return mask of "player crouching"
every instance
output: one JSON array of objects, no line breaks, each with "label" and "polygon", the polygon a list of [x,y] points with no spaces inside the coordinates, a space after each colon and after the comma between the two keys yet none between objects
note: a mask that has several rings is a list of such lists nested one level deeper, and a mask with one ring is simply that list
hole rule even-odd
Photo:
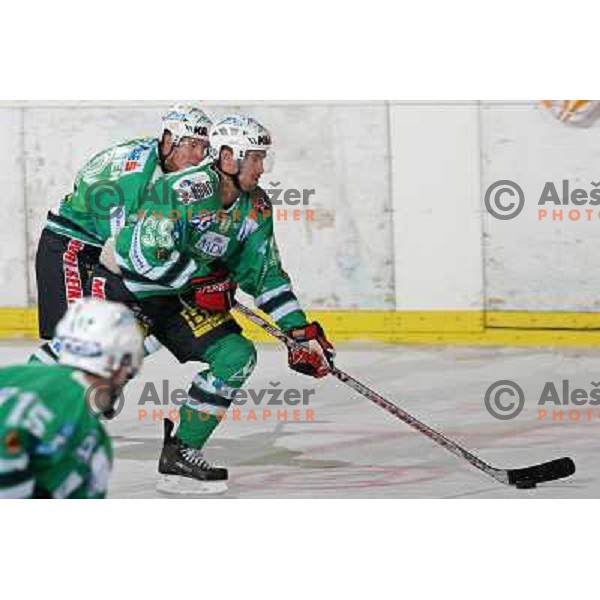
[{"label": "player crouching", "polygon": [[0,368],[0,498],[105,498],[112,461],[112,451],[110,439],[101,422],[101,417],[112,412],[125,382],[138,372],[143,356],[143,337],[130,310],[121,304],[93,299],[83,299],[72,305],[57,326],[56,337],[60,345],[60,364],[32,364]]}]

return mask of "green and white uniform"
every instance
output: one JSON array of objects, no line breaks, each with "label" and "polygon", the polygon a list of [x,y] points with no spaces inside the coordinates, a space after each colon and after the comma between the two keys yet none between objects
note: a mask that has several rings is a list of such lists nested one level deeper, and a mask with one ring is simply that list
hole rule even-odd
[{"label": "green and white uniform", "polygon": [[99,419],[88,411],[85,401],[87,384],[81,371],[62,365],[25,365],[0,369],[0,498],[52,497],[57,498],[102,498],[106,495],[108,479],[112,461],[111,441]]},{"label": "green and white uniform", "polygon": [[[243,336],[229,313],[207,313],[194,307],[191,279],[226,270],[242,290],[254,297],[257,306],[270,315],[283,330],[306,325],[307,319],[293,291],[289,277],[282,267],[273,232],[272,206],[264,191],[259,188],[250,193],[243,192],[226,210],[222,207],[219,175],[213,165],[208,163],[160,178],[147,197],[137,222],[122,229],[116,240],[116,257],[126,286],[138,299],[143,311],[147,305],[162,321],[169,324],[168,331],[154,332],[158,339],[183,362],[194,360],[208,364],[208,368],[199,372],[188,390],[188,402],[180,410],[180,425],[176,435],[189,446],[201,449],[218,424],[218,412],[229,407],[236,393],[251,374],[256,362],[256,351],[251,341]],[[190,414],[190,410],[196,413],[210,413],[210,419],[204,420]],[[177,306],[169,314],[158,312],[171,305]]]},{"label": "green and white uniform", "polygon": [[141,205],[137,223],[122,230],[117,239],[117,261],[122,271],[125,285],[138,298],[184,294],[191,289],[190,277],[201,277],[225,268],[242,290],[255,298],[257,306],[269,314],[283,330],[306,325],[306,317],[293,291],[289,277],[282,267],[274,235],[271,202],[261,188],[249,193],[243,192],[228,209],[223,209],[220,197],[219,176],[213,165],[205,164],[162,177],[148,193],[145,202]]},{"label": "green and white uniform", "polygon": [[110,237],[115,234],[125,225],[128,215],[134,214],[138,206],[143,203],[144,195],[152,181],[163,174],[160,164],[157,138],[141,138],[125,142],[102,151],[91,158],[77,174],[73,191],[62,199],[57,214],[48,213],[47,228],[56,233],[92,245],[101,246]]},{"label": "green and white uniform", "polygon": [[[55,327],[69,305],[87,295],[102,295],[102,282],[96,284],[92,277],[92,270],[98,263],[102,246],[112,236],[116,235],[131,216],[135,219],[136,212],[152,182],[163,174],[159,157],[158,140],[153,138],[141,138],[128,141],[102,151],[89,160],[77,174],[73,191],[62,200],[57,214],[49,211],[46,226],[42,233],[36,255],[36,274],[38,293],[38,311],[40,338],[50,340],[53,336]],[[55,362],[57,357],[52,345],[45,342],[31,358],[32,362]],[[96,285],[100,285],[100,292],[95,292]]]}]

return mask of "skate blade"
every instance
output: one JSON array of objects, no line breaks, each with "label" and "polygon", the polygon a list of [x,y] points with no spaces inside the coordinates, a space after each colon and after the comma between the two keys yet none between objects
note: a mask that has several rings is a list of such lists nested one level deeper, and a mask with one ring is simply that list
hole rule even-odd
[{"label": "skate blade", "polygon": [[174,475],[161,475],[156,485],[156,491],[163,494],[170,495],[208,495],[221,494],[226,492],[228,488],[226,480],[216,481],[199,481],[191,478]]}]

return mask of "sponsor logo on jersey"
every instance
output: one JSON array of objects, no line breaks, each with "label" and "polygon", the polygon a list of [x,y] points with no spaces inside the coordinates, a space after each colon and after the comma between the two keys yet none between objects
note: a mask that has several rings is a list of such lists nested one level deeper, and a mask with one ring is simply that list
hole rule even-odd
[{"label": "sponsor logo on jersey", "polygon": [[111,161],[114,155],[114,150],[109,150],[93,158],[85,165],[81,171],[81,177],[90,179],[98,176]]},{"label": "sponsor logo on jersey", "polygon": [[130,250],[129,257],[136,271],[140,273],[144,273],[151,269],[150,265],[143,254],[142,245],[142,229],[143,221],[138,221],[134,228],[133,233],[132,245]]},{"label": "sponsor logo on jersey", "polygon": [[151,147],[145,144],[143,144],[136,147],[128,153],[124,159],[118,162],[113,166],[113,170],[119,171],[130,174],[143,171],[146,162],[151,152]]},{"label": "sponsor logo on jersey", "polygon": [[105,289],[106,283],[106,278],[102,277],[93,277],[91,287],[91,297],[103,300],[106,299],[106,293]]},{"label": "sponsor logo on jersey", "polygon": [[123,206],[116,206],[110,215],[110,229],[113,236],[117,235],[126,224],[125,210]]},{"label": "sponsor logo on jersey", "polygon": [[227,250],[229,242],[229,238],[213,232],[205,232],[202,236],[196,246],[200,251],[212,257],[219,257],[224,255]]},{"label": "sponsor logo on jersey", "polygon": [[124,164],[123,171],[126,172],[133,172],[139,169],[140,164],[139,161],[130,160],[126,160]]},{"label": "sponsor logo on jersey", "polygon": [[128,161],[141,161],[145,155],[147,155],[151,147],[145,144],[141,144],[133,149],[128,155],[127,158]]},{"label": "sponsor logo on jersey", "polygon": [[83,292],[81,279],[79,269],[79,253],[84,247],[84,243],[78,240],[70,240],[63,256],[63,271],[65,279],[65,289],[68,306],[72,304],[76,301],[83,297]]},{"label": "sponsor logo on jersey", "polygon": [[223,234],[226,234],[230,227],[233,221],[229,219],[228,215],[224,215],[226,216],[220,220],[219,228],[219,232]]},{"label": "sponsor logo on jersey", "polygon": [[214,189],[209,175],[203,172],[189,174],[181,178],[175,183],[173,188],[177,195],[180,202],[186,205],[191,203],[200,201],[213,195]]},{"label": "sponsor logo on jersey", "polygon": [[224,323],[232,320],[230,313],[209,313],[198,309],[194,307],[186,307],[180,313],[187,323],[195,337],[199,338]]},{"label": "sponsor logo on jersey", "polygon": [[189,222],[190,227],[197,232],[202,232],[207,230],[211,225],[213,223],[217,221],[217,216],[215,212],[210,214],[203,212],[201,214],[197,214],[192,217]]}]

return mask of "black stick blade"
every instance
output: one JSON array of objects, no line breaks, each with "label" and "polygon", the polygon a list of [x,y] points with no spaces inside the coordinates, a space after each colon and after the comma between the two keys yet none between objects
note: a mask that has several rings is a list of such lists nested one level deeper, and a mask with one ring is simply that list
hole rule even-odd
[{"label": "black stick blade", "polygon": [[536,484],[560,479],[571,476],[576,470],[574,461],[571,458],[565,457],[529,467],[518,469],[511,469],[507,470],[509,483],[518,487],[535,487]]}]

